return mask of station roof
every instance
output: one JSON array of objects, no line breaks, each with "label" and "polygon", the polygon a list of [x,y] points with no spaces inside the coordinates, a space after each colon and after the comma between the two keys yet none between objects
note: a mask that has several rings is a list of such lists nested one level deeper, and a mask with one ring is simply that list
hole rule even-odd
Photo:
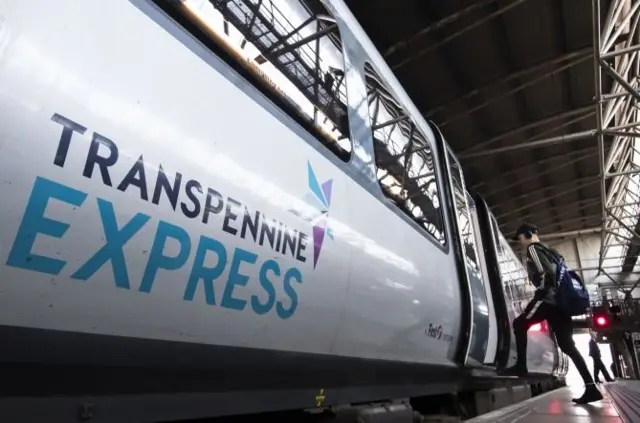
[{"label": "station roof", "polygon": [[[605,257],[617,257],[616,266],[621,266],[627,255],[639,255],[628,243],[637,236],[638,207],[618,207],[640,201],[636,172],[639,153],[634,151],[638,118],[636,108],[638,95],[631,95],[621,84],[628,82],[638,89],[638,0],[578,2],[571,0],[408,0],[400,1],[370,0],[366,1],[346,0],[348,5],[418,108],[438,126],[462,163],[467,186],[484,197],[504,232],[510,233],[525,219],[535,223],[546,233],[573,235],[600,232],[605,220]],[[603,191],[612,196],[605,204],[612,213],[603,213]],[[637,260],[631,256],[624,267],[631,271]],[[606,55],[614,50],[628,49],[628,55]],[[611,160],[611,166],[600,168],[600,157]],[[614,69],[623,82],[610,75],[607,65]],[[607,100],[598,108],[596,98]],[[631,70],[621,70],[629,61]],[[599,7],[599,19],[592,19]],[[604,118],[598,127],[598,116]]]},{"label": "station roof", "polygon": [[578,140],[550,142],[535,148],[513,148],[534,140],[595,129],[592,16],[590,4],[583,1],[585,7],[577,7],[574,0],[522,0],[506,1],[450,0],[446,1],[414,0],[391,2],[383,0],[353,1],[348,5],[420,110],[437,124],[463,164],[467,185],[484,196],[503,229],[515,229],[525,217],[535,222],[547,232],[568,231],[593,227],[600,224],[601,213],[597,140],[595,134]]}]

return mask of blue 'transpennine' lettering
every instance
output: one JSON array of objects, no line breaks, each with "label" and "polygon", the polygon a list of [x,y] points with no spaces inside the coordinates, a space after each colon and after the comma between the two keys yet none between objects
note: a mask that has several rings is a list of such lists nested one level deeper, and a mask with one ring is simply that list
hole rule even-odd
[{"label": "blue 'transpennine' lettering", "polygon": [[10,266],[54,275],[58,275],[66,264],[66,261],[32,253],[32,249],[38,234],[42,234],[60,238],[65,234],[70,224],[48,218],[44,216],[50,197],[77,207],[81,206],[88,194],[41,177],[37,177],[35,181],[20,225],[6,264]]}]

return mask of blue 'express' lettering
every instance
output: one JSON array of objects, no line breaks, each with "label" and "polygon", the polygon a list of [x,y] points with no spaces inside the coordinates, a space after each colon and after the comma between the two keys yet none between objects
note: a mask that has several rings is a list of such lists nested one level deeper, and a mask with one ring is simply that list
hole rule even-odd
[{"label": "blue 'express' lettering", "polygon": [[[206,304],[239,311],[250,310],[260,316],[273,311],[282,319],[290,318],[295,313],[298,303],[297,287],[303,282],[302,272],[297,268],[282,269],[279,263],[273,259],[261,260],[259,254],[244,248],[228,249],[221,240],[202,235],[195,241],[184,228],[163,220],[154,223],[149,215],[139,212],[127,219],[116,219],[117,214],[112,202],[97,197],[95,205],[98,209],[104,235],[104,245],[92,254],[80,265],[69,270],[71,279],[87,281],[107,263],[111,265],[115,286],[129,291],[133,287],[140,293],[151,293],[158,272],[180,270],[193,254],[194,258],[185,286],[183,300],[193,301],[196,291],[202,286]],[[242,204],[239,200],[229,197],[192,179],[186,180],[179,172],[171,179],[160,165],[157,177],[150,191],[143,155],[138,158],[121,181],[112,181],[109,169],[117,163],[119,156],[118,148],[115,142],[100,134],[94,132],[82,174],[90,179],[97,173],[103,184],[123,192],[135,189],[141,200],[158,205],[164,195],[173,210],[180,212],[189,219],[200,219],[205,226],[211,222],[210,216],[221,214],[221,228],[224,232],[285,255],[289,255],[300,263],[306,263],[307,235]],[[45,217],[48,203],[52,199],[77,207],[87,207],[88,193],[43,177],[37,177],[34,184],[6,264],[13,267],[59,276],[70,264],[62,259],[35,254],[32,249],[39,235],[62,238],[72,224]],[[155,225],[155,233],[141,281],[130,281],[124,250],[125,245],[146,225]],[[56,113],[52,119],[63,127],[53,164],[64,168],[74,131],[81,134],[86,132],[86,128]],[[257,285],[259,293],[245,299],[236,288]],[[178,254],[170,255],[165,254],[165,245],[170,242],[179,244]],[[288,301],[277,301],[276,286],[280,286]],[[222,297],[216,298],[214,284],[223,282]],[[205,266],[206,257],[215,259],[213,265]],[[226,272],[226,281],[219,281]]]}]

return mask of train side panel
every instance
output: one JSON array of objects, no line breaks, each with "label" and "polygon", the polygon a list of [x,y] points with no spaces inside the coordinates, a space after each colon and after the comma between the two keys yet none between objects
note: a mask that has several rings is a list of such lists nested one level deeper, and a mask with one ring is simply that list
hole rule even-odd
[{"label": "train side panel", "polygon": [[367,234],[362,247],[352,250],[350,286],[348,296],[348,303],[338,343],[344,354],[356,354],[370,359],[375,351],[398,360],[440,363],[446,364],[447,358],[453,355],[458,335],[461,301],[455,266],[451,258],[424,236],[408,225],[384,205],[372,205],[366,209],[359,204],[367,204],[367,193],[355,185],[349,190],[353,207],[351,213],[352,230]]},{"label": "train side panel", "polygon": [[[3,204],[3,324],[160,339],[328,353],[344,305],[352,234],[349,230],[347,180],[342,172],[236,86],[125,1],[113,2],[100,8],[82,1],[69,1],[51,8],[48,2],[12,7],[8,21],[8,44],[2,57],[3,113],[2,167],[4,195],[14,200]],[[319,247],[317,230],[305,219],[318,209],[302,199],[326,181],[332,181],[330,222],[334,239]],[[160,187],[164,178],[166,186],[177,187],[175,196]],[[116,32],[106,21],[120,22]],[[58,12],[57,25],[47,17]],[[64,31],[56,29],[64,21]]]},{"label": "train side panel", "polygon": [[[0,205],[2,272],[0,323],[6,326],[310,353],[333,354],[428,363],[447,363],[444,341],[429,336],[428,324],[440,322],[453,337],[459,312],[453,260],[406,227],[403,221],[343,172],[339,163],[311,146],[318,143],[263,97],[255,93],[220,61],[176,27],[171,34],[126,0],[100,4],[68,0],[52,4],[44,0],[6,7],[0,56],[1,106],[4,130],[0,141],[0,172],[4,197],[13,199]],[[435,303],[433,291],[451,285]]]}]

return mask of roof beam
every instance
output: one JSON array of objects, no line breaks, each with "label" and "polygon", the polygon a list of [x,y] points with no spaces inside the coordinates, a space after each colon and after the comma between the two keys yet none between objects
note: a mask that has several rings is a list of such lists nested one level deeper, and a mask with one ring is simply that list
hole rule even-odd
[{"label": "roof beam", "polygon": [[526,68],[520,69],[515,72],[497,78],[479,87],[469,91],[465,94],[452,98],[424,113],[425,116],[431,116],[446,109],[459,102],[466,101],[473,97],[481,95],[485,91],[498,85],[511,82],[518,79],[543,70],[551,66],[556,66],[561,64],[566,61],[572,62],[577,59],[586,59],[590,57],[592,53],[592,47],[584,47],[537,63]]},{"label": "roof beam", "polygon": [[399,41],[389,47],[384,51],[383,56],[387,58],[397,51],[405,48],[416,42],[420,38],[437,29],[445,26],[459,19],[464,16],[482,8],[491,3],[498,1],[499,0],[485,0],[483,1],[477,2],[463,9],[445,17],[432,24],[425,27],[419,30],[414,34]]},{"label": "roof beam", "polygon": [[[514,181],[509,184],[504,183],[506,179],[502,175],[500,178],[501,183],[499,187],[489,192],[483,192],[483,198],[487,199],[505,190],[512,186],[519,185],[527,181],[539,178],[541,172],[534,172],[527,177],[518,181]],[[575,156],[575,152],[571,152],[572,160],[563,160],[562,163],[556,166],[547,167],[544,172],[546,174],[562,169],[575,163],[594,156],[598,152],[591,148],[591,151],[585,154]],[[544,159],[538,162],[538,165],[541,162],[547,163],[549,161]]]},{"label": "roof beam", "polygon": [[[599,224],[599,215],[587,215],[569,219],[563,219],[563,225],[570,229],[568,230],[579,230],[583,228],[589,228]],[[506,223],[499,226],[500,230],[506,233],[514,230],[512,229],[521,224],[522,219],[511,219]],[[535,221],[539,227],[546,227],[548,220]],[[532,219],[528,215],[525,219]]]},{"label": "roof beam", "polygon": [[[581,217],[583,216],[577,218],[563,219],[563,225],[570,230],[592,227],[598,224],[598,216],[591,216]],[[509,220],[507,223],[499,226],[500,230],[506,234],[512,233],[516,227],[520,225],[523,220],[534,220],[539,227],[545,228],[550,225],[549,220],[544,220],[544,224],[542,221],[535,220],[535,216],[524,216],[524,218],[514,219]]]},{"label": "roof beam", "polygon": [[[577,179],[562,185],[572,184],[575,185],[570,188],[563,191],[554,193],[551,197],[556,198],[561,196],[566,195],[582,187],[586,186],[591,185],[598,182],[598,178],[599,174],[594,176],[590,176],[579,179]],[[518,208],[512,209],[496,217],[496,219],[500,219],[506,216],[508,216],[521,211],[527,207],[520,207]],[[536,201],[532,203],[528,203],[527,206],[532,206],[548,201],[549,198],[543,198],[543,199]],[[524,194],[523,197],[528,197],[538,192],[544,190],[542,189],[533,192]]]},{"label": "roof beam", "polygon": [[524,149],[530,149],[539,147],[592,138],[597,135],[597,131],[595,129],[571,134],[562,135],[554,137],[545,138],[509,146],[469,153],[460,155],[459,158],[466,159],[514,151]]},{"label": "roof beam", "polygon": [[[574,214],[599,204],[599,199],[589,199],[587,200],[579,200],[568,203],[564,203],[562,209],[553,216],[541,218],[539,216],[547,212],[547,208],[540,212],[525,215],[526,218],[531,218],[539,226],[545,226],[546,223],[551,221],[556,217],[563,217]],[[569,225],[569,224],[577,221],[582,225],[585,221],[597,219],[599,215],[591,214],[589,215],[581,216],[562,221],[565,225]],[[510,219],[503,222],[498,226],[502,227],[507,226],[507,224],[514,220],[522,220],[519,216],[518,218]]]},{"label": "roof beam", "polygon": [[590,105],[566,111],[559,114],[554,114],[522,126],[518,126],[494,137],[476,144],[460,152],[461,158],[466,154],[473,154],[473,151],[477,150],[500,141],[524,131],[535,128],[539,126],[545,125],[577,115],[578,116],[538,135],[538,137],[546,136],[574,123],[594,116],[593,105]]},{"label": "roof beam", "polygon": [[[534,164],[528,164],[528,165],[521,167],[510,172],[501,174],[497,177],[490,180],[483,180],[471,185],[472,189],[477,190],[484,186],[491,185],[495,183],[503,184],[505,179],[509,179],[516,174],[527,173],[530,168],[535,168]],[[579,150],[575,150],[556,156],[551,156],[541,160],[547,163],[559,160],[562,161],[569,159],[581,154],[590,154],[592,155],[597,153],[596,146],[590,146]]]},{"label": "roof beam", "polygon": [[585,235],[590,235],[601,232],[603,228],[599,227],[595,227],[570,231],[559,232],[544,234],[539,237],[541,240],[545,240],[561,238],[574,238],[579,237]]},{"label": "roof beam", "polygon": [[[510,38],[506,27],[504,14],[496,18],[497,24],[492,27],[497,29],[497,31],[492,31],[494,36],[494,42],[499,48],[500,54],[507,65],[508,72],[513,73],[523,66],[516,65],[516,59],[513,53],[514,49],[510,42]],[[549,206],[548,210],[550,214],[554,216],[554,225],[560,226],[556,199],[551,194],[552,183],[548,177],[548,165],[542,162],[546,150],[543,149],[532,151],[532,160],[536,166],[535,172],[540,180],[542,186],[546,188],[544,195],[548,197]],[[515,95],[516,113],[521,122],[530,122],[534,117],[535,113],[530,110],[523,91],[519,91]],[[533,127],[528,126],[524,130],[523,135],[527,138],[533,138],[538,136],[534,130],[535,126]],[[516,88],[521,84],[519,79],[507,83],[507,87]]]},{"label": "roof beam", "polygon": [[459,113],[438,124],[441,128],[461,118],[473,113],[498,101],[537,83],[542,80],[554,75],[558,74],[576,65],[589,59],[592,56],[586,54],[572,60],[567,63],[544,74],[528,81],[510,90],[504,92],[497,96],[492,96],[487,100],[475,107],[462,113]]},{"label": "roof beam", "polygon": [[408,56],[403,60],[396,64],[391,66],[391,67],[394,72],[404,66],[434,50],[454,39],[460,36],[500,15],[524,2],[525,0],[512,0],[501,7],[496,11],[480,19],[476,20],[471,24],[457,31],[450,33],[449,35],[435,43],[431,43],[426,47]]}]

